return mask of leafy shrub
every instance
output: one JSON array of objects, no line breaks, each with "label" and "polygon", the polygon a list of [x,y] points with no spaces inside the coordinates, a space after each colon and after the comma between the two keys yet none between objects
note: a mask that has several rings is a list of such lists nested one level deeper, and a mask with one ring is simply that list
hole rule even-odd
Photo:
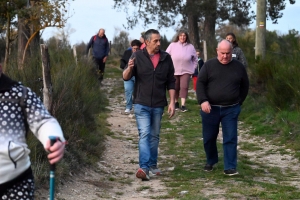
[{"label": "leafy shrub", "polygon": [[[58,179],[67,174],[78,171],[84,166],[93,164],[98,160],[102,153],[103,149],[104,127],[98,124],[105,124],[105,117],[99,118],[99,114],[105,112],[105,107],[107,103],[105,96],[101,93],[98,81],[95,74],[92,63],[88,60],[82,59],[77,65],[73,56],[69,45],[56,46],[50,43],[51,48],[49,48],[51,71],[51,75],[53,87],[53,105],[51,113],[59,122],[61,126],[68,143],[66,147],[65,156],[58,166],[57,171],[57,175]],[[12,58],[10,64],[7,68],[7,74],[12,78],[20,81],[33,90],[42,100],[42,71],[40,55],[32,55],[28,61],[24,66],[24,70],[18,70],[16,60]],[[28,141],[29,148],[31,149],[31,160],[36,179],[39,184],[48,179],[48,162],[46,158],[46,154],[40,142],[31,134],[29,134]]]},{"label": "leafy shrub", "polygon": [[121,56],[123,55],[124,51],[130,47],[130,42],[128,38],[129,34],[128,32],[119,30],[116,30],[117,32],[114,37],[113,39],[113,43],[111,48],[113,49],[112,51],[114,55]]}]

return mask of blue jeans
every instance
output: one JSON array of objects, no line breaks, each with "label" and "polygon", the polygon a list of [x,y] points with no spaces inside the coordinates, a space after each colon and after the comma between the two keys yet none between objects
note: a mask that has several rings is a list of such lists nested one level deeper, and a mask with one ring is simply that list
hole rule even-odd
[{"label": "blue jeans", "polygon": [[202,127],[204,148],[206,153],[207,164],[213,165],[218,162],[217,138],[219,132],[219,128],[220,122],[222,126],[223,138],[224,165],[224,170],[232,169],[236,169],[237,165],[237,129],[238,117],[240,113],[241,109],[239,104],[235,105],[226,107],[218,106],[211,106],[211,113],[206,113],[201,110],[200,114],[202,118]]},{"label": "blue jeans", "polygon": [[138,104],[134,104],[134,112],[136,117],[136,121],[139,134],[139,162],[140,168],[147,169],[152,166],[156,166],[157,164],[159,137],[160,132],[162,115],[165,107],[158,107],[156,108],[145,106]]},{"label": "blue jeans", "polygon": [[133,101],[132,98],[134,87],[135,79],[134,75],[130,80],[126,81],[124,81],[125,96],[126,100],[126,109],[127,109],[131,110],[132,108]]}]

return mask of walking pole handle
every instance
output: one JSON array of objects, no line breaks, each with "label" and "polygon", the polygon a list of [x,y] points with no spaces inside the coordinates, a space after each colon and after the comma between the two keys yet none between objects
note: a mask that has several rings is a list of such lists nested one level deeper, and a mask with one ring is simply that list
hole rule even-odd
[{"label": "walking pole handle", "polygon": [[[50,185],[49,190],[50,196],[49,200],[54,200],[55,183],[55,164],[50,164],[50,183],[49,181]],[[53,136],[49,136],[50,141],[50,145],[53,146],[54,142],[55,143],[57,139],[57,137]]]},{"label": "walking pole handle", "polygon": [[[50,142],[50,146],[53,146],[56,141],[57,141],[57,137],[53,136],[49,136]],[[50,164],[50,171],[55,171],[55,164]]]}]

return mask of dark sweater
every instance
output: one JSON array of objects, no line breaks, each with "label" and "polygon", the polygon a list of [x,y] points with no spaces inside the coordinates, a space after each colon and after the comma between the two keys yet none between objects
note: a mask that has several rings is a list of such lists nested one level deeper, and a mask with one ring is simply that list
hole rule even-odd
[{"label": "dark sweater", "polygon": [[198,63],[197,67],[194,71],[194,75],[193,73],[192,77],[198,77],[198,75],[201,69],[204,64],[204,61],[200,58],[198,58]]},{"label": "dark sweater", "polygon": [[126,65],[127,65],[130,58],[132,54],[132,49],[127,49],[124,53],[120,61],[120,68],[123,69],[124,69]]},{"label": "dark sweater", "polygon": [[221,64],[216,57],[206,62],[199,73],[197,83],[197,88],[196,90],[198,102],[200,104],[207,100],[211,105],[232,105],[237,103],[242,104],[248,94],[249,84],[248,76],[245,68],[242,63],[234,59],[227,64]]}]

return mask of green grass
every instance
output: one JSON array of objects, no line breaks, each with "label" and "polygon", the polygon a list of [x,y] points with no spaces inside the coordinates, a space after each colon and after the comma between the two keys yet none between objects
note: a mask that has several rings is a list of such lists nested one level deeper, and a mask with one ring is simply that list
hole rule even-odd
[{"label": "green grass", "polygon": [[[288,180],[288,174],[283,177],[279,168],[267,166],[262,163],[250,161],[247,156],[240,156],[238,161],[239,165],[238,169],[241,174],[235,177],[227,177],[222,174],[223,170],[223,161],[222,148],[221,144],[218,145],[219,153],[219,162],[213,172],[207,173],[202,170],[205,163],[205,155],[203,149],[203,145],[201,137],[201,126],[198,111],[198,106],[194,105],[192,100],[187,103],[189,111],[185,113],[177,113],[175,118],[181,118],[172,124],[168,119],[164,118],[162,128],[162,132],[161,136],[164,143],[163,149],[164,153],[176,155],[176,159],[173,160],[172,165],[175,165],[175,170],[167,174],[172,179],[165,182],[170,190],[169,195],[178,199],[207,199],[216,198],[237,199],[281,199],[300,198],[300,193],[297,188],[282,184],[284,180]],[[267,113],[263,114],[259,113],[255,113],[247,119],[247,124],[243,128],[251,125],[250,134],[262,136],[267,139],[271,140],[273,136],[269,134],[274,132],[276,128],[271,124]],[[262,147],[252,143],[246,142],[239,146],[246,151],[253,152],[262,150]],[[209,190],[213,188],[219,188],[220,191],[215,191],[210,195],[205,198],[201,191],[205,190]],[[263,182],[259,178],[274,180],[274,183],[267,183],[272,181]],[[182,197],[179,193],[185,189],[189,192]],[[287,153],[283,147],[279,150],[282,155]],[[273,154],[272,150],[266,154]],[[276,144],[277,139],[272,141]],[[253,168],[254,165],[259,168]],[[179,125],[180,129],[176,128]],[[169,131],[164,131],[165,128]]]},{"label": "green grass", "polygon": [[137,188],[136,191],[140,191],[152,189],[151,188],[150,186],[141,186]]},{"label": "green grass", "polygon": [[[223,155],[222,144],[218,142],[219,158],[219,162],[211,173],[207,173],[202,170],[205,163],[205,156],[203,145],[201,126],[201,119],[199,115],[199,106],[194,98],[194,94],[190,94],[190,98],[187,101],[188,112],[184,113],[176,112],[175,116],[171,119],[165,114],[162,121],[161,135],[160,154],[164,156],[164,160],[159,158],[159,167],[166,169],[174,167],[174,170],[168,171],[164,171],[164,175],[161,179],[167,187],[169,194],[159,198],[166,199],[170,198],[186,200],[207,199],[300,199],[300,194],[299,189],[289,184],[298,174],[289,170],[283,175],[280,168],[263,163],[256,159],[251,160],[249,156],[243,155],[239,155],[238,160],[238,170],[240,175],[232,177],[228,177],[223,174]],[[264,104],[260,105],[265,99],[258,100],[249,96],[242,108],[242,113],[239,119],[244,123],[240,125],[240,129],[246,130],[247,137],[255,136],[265,140],[277,146],[284,145],[286,141],[290,141],[288,145],[292,150],[298,150],[292,146],[297,146],[298,141],[292,141],[290,135],[285,133],[292,130],[288,126],[293,123],[296,128],[296,118],[299,116],[297,112],[293,113],[285,112],[277,112]],[[257,158],[262,159],[268,155],[277,154],[290,154],[283,146],[275,150],[269,150],[260,155],[259,153],[264,149],[262,145],[251,142],[245,142],[240,144],[240,148],[244,151],[251,152],[256,152]],[[114,91],[123,92],[123,84],[115,84]],[[107,73],[114,77],[113,73],[119,73],[117,69],[109,68]],[[149,189],[141,186],[138,191]]]},{"label": "green grass", "polygon": [[[109,105],[105,95],[100,92],[100,87],[95,74],[92,63],[85,60],[79,61],[77,66],[72,54],[67,48],[63,49],[49,49],[50,56],[52,87],[53,85],[53,107],[49,112],[57,119],[61,126],[65,137],[68,142],[63,160],[57,165],[56,174],[57,181],[71,173],[74,174],[81,170],[85,166],[94,166],[101,156],[103,149],[104,137],[106,133],[111,133],[106,123],[107,113],[106,106]],[[7,69],[7,74],[12,78],[21,82],[32,89],[42,100],[43,96],[40,90],[42,87],[42,82],[37,80],[42,77],[41,61],[38,55],[34,55],[33,59],[28,59],[24,66],[24,70],[18,70],[16,60],[11,58],[11,62]],[[47,155],[39,141],[31,134],[29,134],[27,140],[31,152],[30,156],[37,186],[42,187],[44,183],[47,188],[48,182],[48,178],[49,164],[47,160]]]},{"label": "green grass", "polygon": [[[251,85],[250,93],[243,105],[240,120],[244,123],[239,126],[246,132],[250,139],[257,137],[279,147],[260,154],[265,144],[258,144],[248,141],[240,144],[241,150],[254,153],[258,158],[252,160],[250,156],[238,154],[238,169],[241,175],[234,177],[226,177],[222,174],[223,170],[223,158],[222,145],[218,142],[219,162],[212,173],[205,173],[202,169],[205,162],[201,129],[201,119],[199,115],[199,109],[194,94],[190,94],[187,104],[189,111],[185,113],[177,112],[173,119],[169,120],[166,114],[163,118],[161,134],[160,155],[165,155],[164,159],[159,158],[159,166],[163,169],[175,167],[173,171],[167,171],[161,178],[168,188],[168,194],[158,199],[212,199],[300,199],[299,189],[288,183],[294,180],[299,181],[299,173],[286,168],[284,175],[279,168],[258,160],[275,154],[286,155],[290,154],[300,160],[300,145],[299,82],[299,42],[295,42],[292,49],[289,38],[297,38],[290,34],[286,36],[269,37],[272,43],[276,42],[291,56],[283,57],[268,55],[264,61],[258,62],[253,59],[253,49],[249,45],[253,41],[246,37],[238,39],[248,59]],[[101,87],[98,83],[96,74],[91,62],[80,57],[77,67],[68,45],[59,46],[55,43],[49,43],[49,48],[52,77],[54,101],[54,107],[50,112],[59,120],[69,144],[63,161],[58,164],[56,176],[58,180],[70,173],[78,171],[85,166],[94,166],[101,156],[106,135],[114,135],[106,121],[109,111],[106,107],[109,98],[113,98],[124,91],[123,86],[122,71],[119,67],[119,57],[115,58],[110,55],[106,66],[105,78],[113,79],[111,87],[105,94],[101,93]],[[16,53],[12,52],[9,65],[6,73],[11,77],[22,82],[41,96],[42,82],[37,80],[41,77],[41,61],[38,53],[31,57],[27,57],[24,70],[17,70]],[[31,150],[31,158],[36,179],[38,185],[48,179],[48,163],[46,159],[46,154],[41,144],[30,134],[27,141]],[[134,180],[126,179],[120,179],[126,184],[131,184]],[[110,198],[109,194],[98,194],[100,198]],[[133,159],[129,163],[138,164]],[[140,190],[151,189],[141,187]],[[132,138],[123,138],[127,141]]]}]

